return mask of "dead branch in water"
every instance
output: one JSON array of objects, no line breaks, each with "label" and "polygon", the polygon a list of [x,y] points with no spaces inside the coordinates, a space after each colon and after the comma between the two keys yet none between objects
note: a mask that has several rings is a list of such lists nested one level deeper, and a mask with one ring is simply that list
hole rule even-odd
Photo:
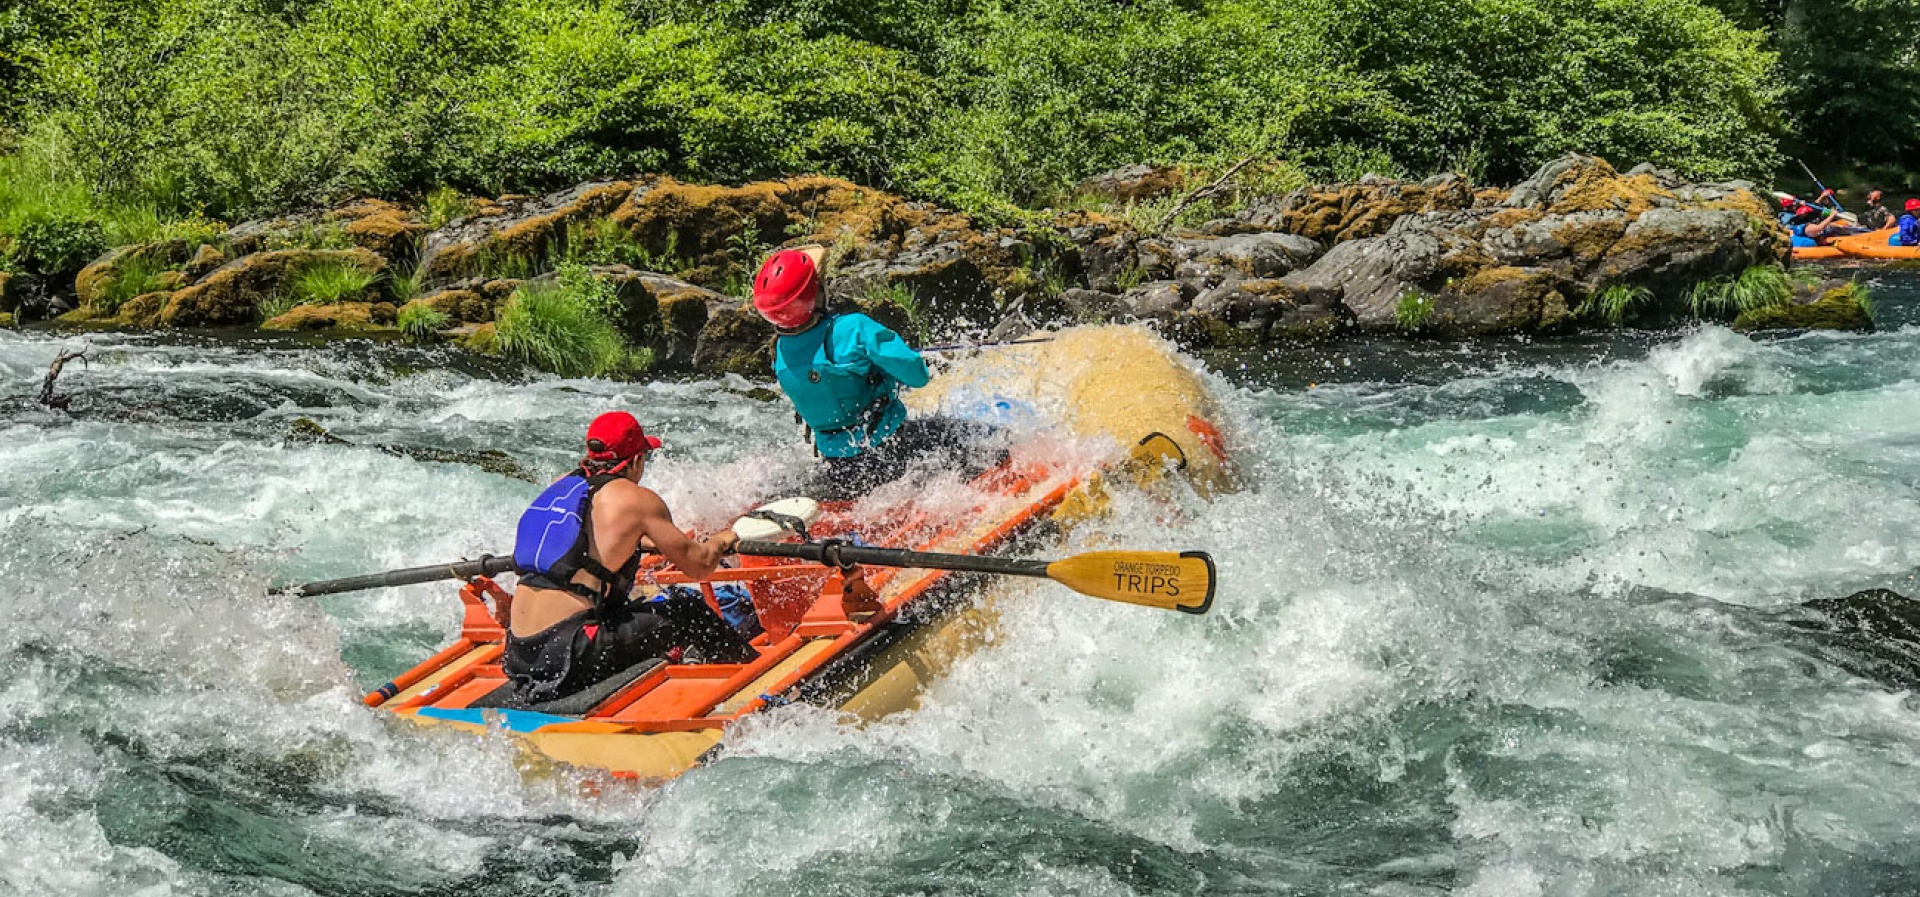
[{"label": "dead branch in water", "polygon": [[1254,161],[1256,157],[1250,156],[1235,164],[1216,180],[1209,184],[1191,191],[1177,201],[1159,222],[1156,231],[1164,231],[1185,208],[1196,201],[1219,192],[1235,174]]},{"label": "dead branch in water", "polygon": [[83,346],[79,351],[62,351],[50,365],[39,398],[39,403],[49,408],[66,411],[72,397],[55,395],[56,382],[66,363],[76,359],[82,360],[86,364],[86,355],[91,347]]}]

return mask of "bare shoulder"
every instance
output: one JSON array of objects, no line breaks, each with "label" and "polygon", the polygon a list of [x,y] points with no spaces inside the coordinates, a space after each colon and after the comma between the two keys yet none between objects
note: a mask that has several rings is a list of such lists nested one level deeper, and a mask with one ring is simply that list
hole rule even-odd
[{"label": "bare shoulder", "polygon": [[663,499],[652,490],[624,478],[610,482],[600,490],[595,500],[597,506],[629,512],[636,512],[649,516],[666,514],[666,506]]}]

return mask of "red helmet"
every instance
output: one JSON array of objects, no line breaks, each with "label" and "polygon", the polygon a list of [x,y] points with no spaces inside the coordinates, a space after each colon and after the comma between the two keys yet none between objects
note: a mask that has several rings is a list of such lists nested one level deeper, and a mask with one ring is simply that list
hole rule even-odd
[{"label": "red helmet", "polygon": [[1904,209],[1908,212],[1920,212],[1920,199],[1908,199],[1905,204]]},{"label": "red helmet", "polygon": [[1787,209],[1792,208],[1796,201],[1795,197],[1789,196],[1781,196],[1779,199],[1780,208]]},{"label": "red helmet", "polygon": [[778,328],[791,330],[805,325],[813,315],[817,306],[819,291],[816,261],[812,254],[804,250],[790,249],[776,252],[766,260],[753,282],[752,297],[754,306],[761,315]]}]

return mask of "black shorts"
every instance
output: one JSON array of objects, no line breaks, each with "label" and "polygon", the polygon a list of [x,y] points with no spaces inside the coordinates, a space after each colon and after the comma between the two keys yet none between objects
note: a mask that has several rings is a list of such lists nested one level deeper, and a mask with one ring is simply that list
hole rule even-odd
[{"label": "black shorts", "polygon": [[663,601],[630,602],[603,612],[596,626],[585,611],[530,637],[508,634],[501,666],[524,700],[537,704],[565,697],[648,660],[666,657],[674,646],[692,648],[707,662],[742,663],[758,655],[756,650],[708,607],[699,591],[675,587]]}]

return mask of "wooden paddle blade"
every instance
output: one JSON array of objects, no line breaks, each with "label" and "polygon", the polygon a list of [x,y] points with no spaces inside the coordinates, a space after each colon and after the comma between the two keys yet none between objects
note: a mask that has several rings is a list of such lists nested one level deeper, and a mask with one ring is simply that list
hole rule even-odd
[{"label": "wooden paddle blade", "polygon": [[1110,551],[1085,553],[1050,563],[1046,569],[1047,577],[1084,594],[1104,599],[1196,614],[1206,613],[1213,600],[1215,588],[1215,569],[1212,559],[1205,552],[1191,551],[1182,553]]}]

